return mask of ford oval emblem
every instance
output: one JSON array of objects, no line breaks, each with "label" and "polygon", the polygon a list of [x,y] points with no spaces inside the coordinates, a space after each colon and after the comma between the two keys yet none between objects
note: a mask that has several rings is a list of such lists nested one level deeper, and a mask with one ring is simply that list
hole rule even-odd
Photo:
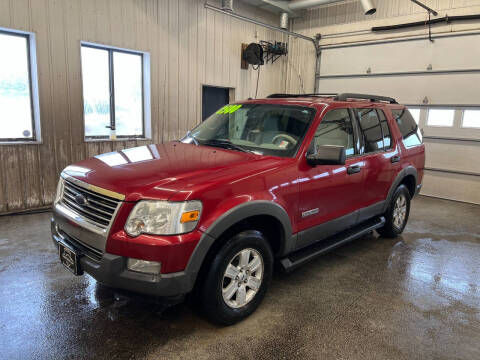
[{"label": "ford oval emblem", "polygon": [[85,206],[88,204],[88,200],[87,199],[84,195],[80,194],[77,194],[75,197],[75,201],[78,205]]}]

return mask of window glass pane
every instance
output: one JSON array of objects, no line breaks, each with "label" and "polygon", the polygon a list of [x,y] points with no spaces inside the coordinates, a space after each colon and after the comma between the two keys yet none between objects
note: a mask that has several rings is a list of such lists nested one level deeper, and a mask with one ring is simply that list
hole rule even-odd
[{"label": "window glass pane", "polygon": [[113,55],[115,106],[116,130],[116,134],[120,136],[127,136],[143,135],[143,103],[142,64],[142,56],[137,54],[130,54],[118,52],[114,52]]},{"label": "window glass pane", "polygon": [[452,109],[429,109],[428,114],[428,116],[427,125],[432,126],[438,126],[449,127],[453,126],[454,118],[454,112],[456,112]]},{"label": "window glass pane", "polygon": [[384,110],[377,110],[380,118],[380,121],[383,133],[384,145],[385,149],[390,149],[391,147],[391,138],[390,131],[387,119],[383,111]]},{"label": "window glass pane", "polygon": [[419,124],[420,116],[420,108],[410,108],[408,109],[413,118],[417,124]]},{"label": "window glass pane", "polygon": [[410,111],[406,109],[400,109],[398,110],[392,110],[395,119],[403,138],[403,142],[406,147],[412,147],[410,146],[420,145],[422,142],[422,136],[419,127],[410,113]]},{"label": "window glass pane", "polygon": [[341,146],[345,147],[346,155],[348,156],[354,154],[354,146],[353,129],[351,119],[347,109],[336,109],[327,113],[321,121],[315,133],[314,142],[314,149],[316,152],[319,146],[332,145]]},{"label": "window glass pane", "polygon": [[85,136],[110,136],[110,129],[106,126],[110,126],[110,96],[109,73],[109,56],[107,50],[82,46],[81,53],[82,67],[83,89],[85,128]]},{"label": "window glass pane", "polygon": [[384,148],[382,132],[379,120],[375,109],[356,109],[357,114],[359,121],[360,127],[362,131],[364,136],[365,148],[365,153],[377,151]]},{"label": "window glass pane", "polygon": [[480,110],[464,110],[462,125],[462,127],[469,128],[480,128]]},{"label": "window glass pane", "polygon": [[32,112],[30,96],[29,61],[28,58],[28,42],[26,37],[0,33],[0,135],[0,139],[33,139]]},{"label": "window glass pane", "polygon": [[[220,109],[192,130],[192,134],[200,145],[215,146],[219,141],[232,143],[237,146],[250,150],[258,154],[286,157],[291,157],[295,155],[315,115],[315,109],[306,107],[269,104],[229,104]],[[191,142],[191,138],[186,138],[184,142]]]}]

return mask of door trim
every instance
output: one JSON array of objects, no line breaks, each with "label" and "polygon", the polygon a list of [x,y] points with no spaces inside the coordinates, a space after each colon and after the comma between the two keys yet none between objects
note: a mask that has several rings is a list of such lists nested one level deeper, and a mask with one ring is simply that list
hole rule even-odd
[{"label": "door trim", "polygon": [[356,225],[361,222],[382,214],[385,206],[385,200],[381,201],[366,207],[362,208],[343,216],[334,219],[299,232],[298,235],[295,250],[298,250],[314,243],[319,242],[333,235]]}]

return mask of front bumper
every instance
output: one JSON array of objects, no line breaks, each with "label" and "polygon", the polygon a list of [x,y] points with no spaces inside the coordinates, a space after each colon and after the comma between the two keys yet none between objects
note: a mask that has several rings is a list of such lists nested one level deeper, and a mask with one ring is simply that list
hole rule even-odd
[{"label": "front bumper", "polygon": [[80,238],[75,238],[68,234],[62,226],[65,222],[59,221],[55,218],[56,213],[51,220],[51,224],[52,240],[58,249],[58,242],[63,241],[75,249],[80,255],[80,263],[81,269],[89,274],[99,282],[108,286],[158,297],[175,297],[183,295],[191,291],[195,280],[194,276],[188,275],[185,271],[165,274],[146,274],[127,270],[127,257],[107,253],[107,252],[100,253],[80,240]]}]

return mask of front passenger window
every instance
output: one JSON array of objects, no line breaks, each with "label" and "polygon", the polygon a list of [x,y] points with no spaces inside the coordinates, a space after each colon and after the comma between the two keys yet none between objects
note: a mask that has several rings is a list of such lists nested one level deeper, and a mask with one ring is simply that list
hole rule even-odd
[{"label": "front passenger window", "polygon": [[336,109],[329,112],[324,116],[316,130],[313,142],[314,150],[317,151],[319,146],[331,145],[340,146],[344,146],[347,156],[354,154],[354,140],[352,123],[348,109]]}]

